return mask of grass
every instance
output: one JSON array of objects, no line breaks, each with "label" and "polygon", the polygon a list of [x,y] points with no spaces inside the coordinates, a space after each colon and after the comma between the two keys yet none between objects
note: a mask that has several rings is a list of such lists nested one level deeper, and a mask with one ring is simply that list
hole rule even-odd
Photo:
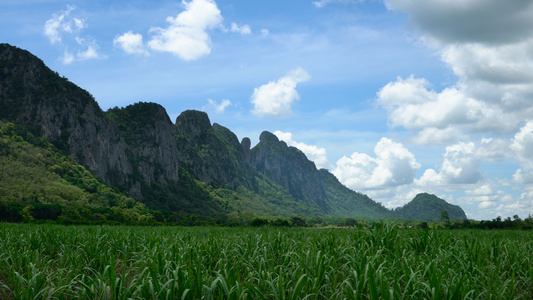
[{"label": "grass", "polygon": [[0,224],[0,299],[289,299],[533,299],[533,231],[435,230],[399,229],[389,226],[367,229],[257,228],[83,226],[36,225],[26,224]]}]

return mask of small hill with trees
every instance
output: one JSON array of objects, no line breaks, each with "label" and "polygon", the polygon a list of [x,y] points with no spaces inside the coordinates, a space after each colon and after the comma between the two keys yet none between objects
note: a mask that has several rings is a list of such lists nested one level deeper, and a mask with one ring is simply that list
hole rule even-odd
[{"label": "small hill with trees", "polygon": [[453,205],[434,195],[426,193],[420,193],[410,202],[394,211],[396,217],[410,220],[429,221],[458,221],[467,219],[465,212],[457,205]]}]

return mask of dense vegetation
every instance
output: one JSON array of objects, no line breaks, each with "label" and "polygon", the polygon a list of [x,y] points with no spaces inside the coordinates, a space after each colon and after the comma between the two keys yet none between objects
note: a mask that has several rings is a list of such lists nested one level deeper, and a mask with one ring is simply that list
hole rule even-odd
[{"label": "dense vegetation", "polygon": [[144,205],[108,186],[83,167],[75,163],[73,159],[65,156],[43,138],[37,138],[30,133],[12,123],[0,122],[0,217],[2,221],[15,222],[31,222],[48,220],[66,224],[111,223],[149,223],[153,219],[151,214],[145,209]]},{"label": "dense vegetation", "polygon": [[[273,216],[262,212],[269,211],[289,216],[283,203],[283,193],[278,192],[274,187],[265,187],[263,191],[273,191],[264,195],[272,201],[266,201],[243,188],[239,193],[226,188],[215,188],[192,178],[186,169],[181,169],[179,184],[164,189],[153,184],[150,188],[151,195],[146,201],[152,204],[150,210],[143,204],[129,197],[117,188],[106,184],[82,166],[76,163],[74,158],[66,156],[44,138],[35,136],[23,127],[15,124],[0,121],[0,221],[34,223],[51,222],[61,224],[135,224],[143,225],[164,224],[191,225],[236,223],[243,224],[250,222],[255,216],[268,217]],[[189,213],[185,214],[170,210],[163,199],[173,193],[182,195],[179,201],[173,199],[174,204]],[[216,206],[224,215],[211,208],[212,213],[207,209],[211,207],[199,205],[203,200]],[[257,178],[260,185],[268,185],[268,180]],[[289,200],[286,205],[292,205]],[[293,211],[299,211],[296,206]],[[172,202],[171,198],[165,202]]]},{"label": "dense vegetation", "polygon": [[441,217],[441,212],[446,210],[446,219],[451,221],[462,220],[467,220],[466,216],[463,210],[459,206],[450,204],[434,195],[426,193],[420,193],[410,202],[405,205],[394,210],[395,215],[399,218],[413,220],[438,221]]},{"label": "dense vegetation", "polygon": [[261,227],[257,228],[181,227],[69,226],[0,224],[0,298],[9,299],[245,299],[528,299],[533,298],[533,231],[506,231],[411,229],[400,229],[385,225],[367,229],[326,229]]},{"label": "dense vegetation", "polygon": [[[44,138],[35,136],[20,126],[0,121],[0,221],[34,223],[51,222],[59,224],[127,224],[150,225],[162,224],[185,225],[240,225],[249,224],[255,219],[263,220],[258,224],[284,225],[295,225],[288,220],[295,217],[294,212],[301,216],[307,216],[307,225],[327,225],[352,226],[354,218],[338,218],[309,214],[309,208],[302,204],[291,200],[289,195],[265,177],[255,177],[255,183],[262,192],[258,196],[255,192],[242,187],[238,192],[224,187],[216,188],[191,177],[186,169],[180,171],[180,184],[173,187],[176,193],[184,195],[179,204],[181,208],[193,213],[183,214],[164,209],[148,209],[141,203],[120,192],[117,188],[107,185],[71,158],[64,155]],[[442,219],[444,226],[451,228],[481,228],[485,229],[504,228],[529,229],[533,227],[532,217],[522,220],[515,215],[511,221],[510,217],[478,222],[472,221],[449,222],[454,219]],[[203,198],[220,207],[224,214],[205,216],[205,207],[198,206],[198,200]],[[153,188],[154,198],[163,197],[164,191]],[[361,224],[373,222],[370,218],[358,219]],[[412,221],[407,220],[406,226],[413,225]],[[397,222],[404,222],[399,217]]]}]

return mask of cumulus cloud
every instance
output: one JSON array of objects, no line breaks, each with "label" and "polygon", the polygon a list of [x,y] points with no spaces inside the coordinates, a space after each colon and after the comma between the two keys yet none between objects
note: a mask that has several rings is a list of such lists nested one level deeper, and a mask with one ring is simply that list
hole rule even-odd
[{"label": "cumulus cloud", "polygon": [[415,179],[415,184],[421,187],[429,187],[431,188],[438,187],[447,189],[449,185],[466,184],[474,184],[480,181],[484,177],[480,169],[480,160],[476,154],[474,143],[470,142],[469,143],[459,142],[461,143],[446,147],[446,151],[444,155],[444,159],[439,172],[433,169],[427,169],[420,179]]},{"label": "cumulus cloud", "polygon": [[[528,119],[533,113],[533,108],[529,103],[533,94],[533,33],[530,29],[533,25],[533,3],[526,1],[515,1],[511,3],[505,3],[498,0],[461,0],[443,1],[407,0],[385,0],[389,9],[402,11],[408,14],[411,25],[420,32],[422,40],[439,51],[442,59],[459,78],[457,84],[440,92],[428,89],[429,84],[421,79],[399,79],[383,88],[380,103],[388,110],[391,124],[416,131],[420,130],[425,125],[441,129],[444,124],[453,125],[464,131],[479,131],[508,134],[516,131],[520,125],[519,120]],[[416,98],[406,99],[408,96],[398,96],[397,91],[409,84]],[[433,118],[436,111],[443,111],[433,122],[418,117],[426,113]],[[399,99],[394,101],[384,92],[388,92]],[[420,114],[416,114],[414,110],[419,110]]]},{"label": "cumulus cloud", "polygon": [[488,161],[495,162],[501,161],[513,157],[509,150],[511,143],[509,139],[497,138],[482,138],[478,148],[476,150],[476,155],[480,158]]},{"label": "cumulus cloud", "polygon": [[510,148],[514,152],[517,159],[521,166],[521,168],[517,170],[513,177],[516,182],[523,184],[533,184],[533,121],[529,121],[516,133],[512,141]]},{"label": "cumulus cloud", "polygon": [[231,32],[234,32],[239,33],[245,35],[250,34],[252,33],[251,28],[249,25],[239,25],[236,23],[232,23],[231,26]]},{"label": "cumulus cloud", "polygon": [[254,89],[254,93],[251,97],[251,101],[254,106],[253,113],[260,116],[265,116],[279,118],[289,117],[292,113],[292,106],[294,102],[299,100],[299,95],[296,89],[297,84],[309,80],[311,76],[302,68],[296,68],[283,77]]},{"label": "cumulus cloud", "polygon": [[128,54],[142,55],[146,56],[149,55],[145,48],[143,41],[143,35],[136,33],[132,33],[132,30],[121,35],[116,37],[113,42],[114,46],[120,48]]},{"label": "cumulus cloud", "polygon": [[[390,127],[400,126],[414,132],[413,142],[421,144],[440,144],[453,143],[453,146],[447,147],[442,166],[438,169],[428,169],[420,179],[416,180],[414,187],[425,189],[456,191],[468,191],[459,201],[472,204],[485,214],[515,213],[519,210],[531,209],[533,205],[529,197],[533,186],[533,130],[531,119],[533,112],[531,101],[533,97],[533,30],[533,1],[514,1],[510,3],[494,0],[449,0],[445,1],[405,0],[384,0],[389,9],[404,12],[408,15],[410,28],[419,34],[422,42],[437,51],[441,59],[457,77],[457,82],[439,91],[435,90],[428,81],[422,78],[399,78],[383,87],[377,94],[377,103],[387,111]],[[520,198],[506,194],[496,188],[498,184],[512,184],[508,179],[492,184],[481,171],[481,161],[500,162],[511,158],[519,162],[520,167],[513,176],[514,182],[525,191]],[[481,140],[476,146],[472,143],[465,143],[469,134],[489,136]],[[478,194],[471,194],[473,188]],[[507,138],[514,133],[514,138]]]},{"label": "cumulus cloud", "polygon": [[203,110],[210,111],[214,111],[219,114],[220,114],[224,113],[225,109],[230,106],[232,105],[231,101],[227,99],[224,99],[219,103],[211,99],[208,99],[208,104],[202,107]]},{"label": "cumulus cloud", "polygon": [[412,183],[415,176],[415,172],[420,168],[420,164],[416,160],[413,154],[406,148],[401,143],[395,142],[387,138],[382,138],[376,145],[374,151],[377,157],[372,157],[364,153],[353,153],[350,158],[345,156],[338,160],[335,168],[332,172],[342,183],[351,188],[356,190],[375,189],[380,189],[408,184]]},{"label": "cumulus cloud", "polygon": [[84,19],[73,18],[69,18],[69,14],[74,10],[75,10],[75,6],[67,5],[67,9],[58,12],[53,14],[51,19],[46,21],[44,27],[44,33],[49,39],[52,44],[59,43],[62,41],[62,33],[73,33],[74,31],[78,31],[86,27]]},{"label": "cumulus cloud", "polygon": [[425,128],[418,132],[417,136],[412,139],[415,144],[448,144],[467,139],[467,136],[463,134],[460,130],[453,126],[449,126],[443,129],[432,127]]},{"label": "cumulus cloud", "polygon": [[215,1],[211,0],[193,0],[189,2],[182,1],[186,9],[175,17],[167,17],[166,21],[170,24],[167,28],[154,27],[149,31],[153,34],[152,39],[148,42],[148,46],[153,50],[169,52],[187,61],[191,60],[195,60],[203,56],[208,55],[211,51],[211,41],[209,36],[207,30],[220,26],[223,19]]},{"label": "cumulus cloud", "polygon": [[[420,133],[416,140],[420,143],[426,142],[443,143],[451,141],[454,134],[457,139],[461,137],[457,125],[470,131],[479,131],[490,130],[494,132],[507,132],[516,126],[520,121],[501,111],[500,107],[466,96],[461,89],[453,87],[447,88],[440,92],[430,89],[430,84],[424,79],[411,76],[407,79],[399,78],[394,82],[390,82],[377,93],[377,103],[387,110],[390,124],[393,127],[400,126]],[[432,132],[440,134],[429,138],[427,134]]]},{"label": "cumulus cloud", "polygon": [[524,203],[516,200],[510,195],[502,191],[497,189],[493,182],[485,182],[471,189],[467,189],[465,192],[465,196],[457,200],[462,204],[471,205],[475,205],[478,211],[478,214],[495,216],[504,214],[505,215],[513,215],[525,207]]},{"label": "cumulus cloud", "polygon": [[327,169],[331,168],[331,164],[328,159],[326,153],[326,148],[319,148],[316,146],[294,141],[291,132],[285,132],[277,131],[273,133],[281,140],[288,144],[287,145],[295,147],[302,151],[306,155],[309,160],[313,161],[318,169]]},{"label": "cumulus cloud", "polygon": [[514,137],[511,145],[511,149],[515,152],[518,158],[522,163],[526,164],[530,167],[533,167],[533,121],[529,121],[524,125]]}]

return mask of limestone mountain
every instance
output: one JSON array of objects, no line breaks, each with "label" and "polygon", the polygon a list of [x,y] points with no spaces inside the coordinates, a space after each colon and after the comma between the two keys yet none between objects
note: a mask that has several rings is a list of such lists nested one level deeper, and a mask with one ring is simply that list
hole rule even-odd
[{"label": "limestone mountain", "polygon": [[[143,194],[141,191],[141,183],[148,185],[154,183],[158,183],[164,186],[171,184],[175,184],[179,178],[178,153],[177,145],[174,138],[174,127],[163,107],[157,104],[151,103],[138,103],[128,106],[122,109],[114,108],[107,111],[107,115],[118,127],[128,147],[125,152],[129,161],[132,165],[132,172],[127,181],[128,189],[133,197],[143,198]],[[117,176],[124,175],[117,172]]]},{"label": "limestone mountain", "polygon": [[112,181],[109,174],[115,172],[128,175],[132,174],[132,167],[126,156],[126,144],[115,123],[108,119],[90,94],[46,67],[42,61],[28,52],[6,44],[0,44],[0,119],[10,120],[27,127],[37,136],[45,136],[57,147],[69,154],[77,156],[79,162],[105,181],[115,184],[124,184],[123,177],[116,176]]},{"label": "limestone mountain", "polygon": [[27,129],[33,136],[45,138],[58,149],[109,185],[143,203],[150,209],[185,214],[204,215],[243,221],[248,214],[260,216],[289,216],[297,214],[307,216],[387,218],[394,217],[424,219],[425,215],[408,209],[391,211],[364,195],[346,188],[328,170],[320,170],[297,148],[289,146],[267,130],[261,134],[259,143],[252,148],[250,139],[245,137],[240,141],[233,132],[219,124],[212,124],[205,112],[190,110],[182,112],[173,124],[164,108],[156,103],[136,103],[123,108],[115,107],[104,113],[90,94],[46,67],[42,61],[28,52],[6,44],[0,44],[0,121],[15,123]]},{"label": "limestone mountain", "polygon": [[244,146],[239,142],[237,137],[228,129],[218,124],[211,125],[208,115],[204,112],[189,110],[183,112],[177,117],[175,125],[175,137],[178,145],[179,161],[183,167],[189,171],[191,175],[203,182],[216,187],[227,187],[231,189],[236,189],[241,185],[249,186],[251,174],[251,170],[246,158],[250,150],[249,138],[248,143],[244,142]]},{"label": "limestone mountain", "polygon": [[308,206],[316,208],[328,214],[329,208],[325,202],[325,192],[320,181],[319,173],[314,163],[307,159],[304,153],[294,147],[288,147],[285,142],[281,141],[272,133],[265,131],[260,136],[260,142],[252,149],[250,157],[251,163],[257,171],[263,174],[275,183],[283,187],[291,195],[296,199],[303,202]]}]

